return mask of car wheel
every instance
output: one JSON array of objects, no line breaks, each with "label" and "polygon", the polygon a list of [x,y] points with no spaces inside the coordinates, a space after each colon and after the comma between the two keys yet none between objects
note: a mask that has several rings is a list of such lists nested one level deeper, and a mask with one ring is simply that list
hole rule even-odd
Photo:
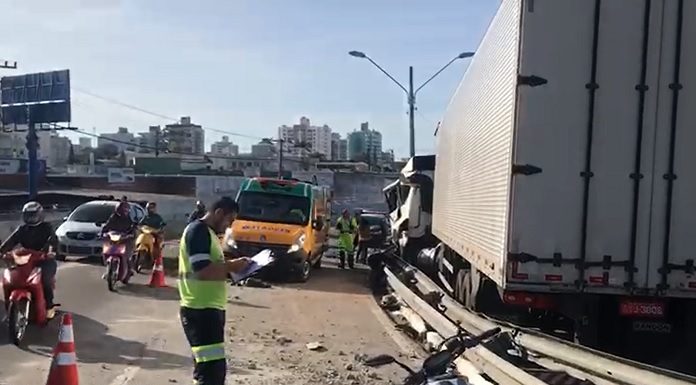
[{"label": "car wheel", "polygon": [[311,270],[311,264],[308,259],[304,261],[299,263],[298,263],[296,267],[296,281],[300,283],[306,283],[309,278]]}]

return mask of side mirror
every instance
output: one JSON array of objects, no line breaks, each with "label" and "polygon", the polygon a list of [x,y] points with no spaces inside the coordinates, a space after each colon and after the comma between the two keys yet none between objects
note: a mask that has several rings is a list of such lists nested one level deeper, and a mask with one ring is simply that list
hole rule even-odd
[{"label": "side mirror", "polygon": [[324,223],[323,218],[319,217],[315,219],[314,219],[312,223],[313,230],[314,229],[320,231],[324,227]]},{"label": "side mirror", "polygon": [[62,218],[62,222],[63,220],[64,222],[68,220],[68,217],[66,216]]},{"label": "side mirror", "polygon": [[389,355],[383,354],[384,355],[379,355],[369,358],[365,360],[364,365],[370,367],[377,367],[387,365],[395,362],[396,360],[394,357]]}]

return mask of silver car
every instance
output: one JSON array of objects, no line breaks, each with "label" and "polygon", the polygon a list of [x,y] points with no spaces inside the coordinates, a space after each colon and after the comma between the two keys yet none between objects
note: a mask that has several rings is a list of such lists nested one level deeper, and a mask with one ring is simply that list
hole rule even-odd
[{"label": "silver car", "polygon": [[[102,253],[103,241],[97,238],[103,226],[118,205],[119,201],[109,201],[98,200],[85,203],[77,207],[56,230],[56,234],[59,244],[58,249],[58,254],[65,256],[71,256],[86,257],[101,256]],[[130,216],[133,221],[137,223],[145,216],[145,210],[139,205],[135,203],[129,202],[130,208]]]}]

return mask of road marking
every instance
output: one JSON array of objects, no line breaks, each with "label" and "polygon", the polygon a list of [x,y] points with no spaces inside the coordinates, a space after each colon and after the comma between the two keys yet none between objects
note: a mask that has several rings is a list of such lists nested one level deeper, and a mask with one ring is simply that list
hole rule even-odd
[{"label": "road marking", "polygon": [[135,376],[140,370],[140,366],[129,366],[124,369],[123,373],[116,377],[109,385],[127,385]]}]

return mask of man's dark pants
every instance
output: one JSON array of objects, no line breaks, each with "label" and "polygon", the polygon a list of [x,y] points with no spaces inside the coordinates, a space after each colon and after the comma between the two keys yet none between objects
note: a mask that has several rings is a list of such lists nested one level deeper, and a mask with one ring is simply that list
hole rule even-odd
[{"label": "man's dark pants", "polygon": [[[185,307],[180,307],[180,317],[184,332],[189,343],[192,348],[220,343],[224,343],[225,312],[217,309],[193,309]],[[194,371],[193,375],[194,383],[198,385],[225,385],[226,367],[226,361],[224,358],[218,360],[203,362],[197,362],[194,358]]]}]

